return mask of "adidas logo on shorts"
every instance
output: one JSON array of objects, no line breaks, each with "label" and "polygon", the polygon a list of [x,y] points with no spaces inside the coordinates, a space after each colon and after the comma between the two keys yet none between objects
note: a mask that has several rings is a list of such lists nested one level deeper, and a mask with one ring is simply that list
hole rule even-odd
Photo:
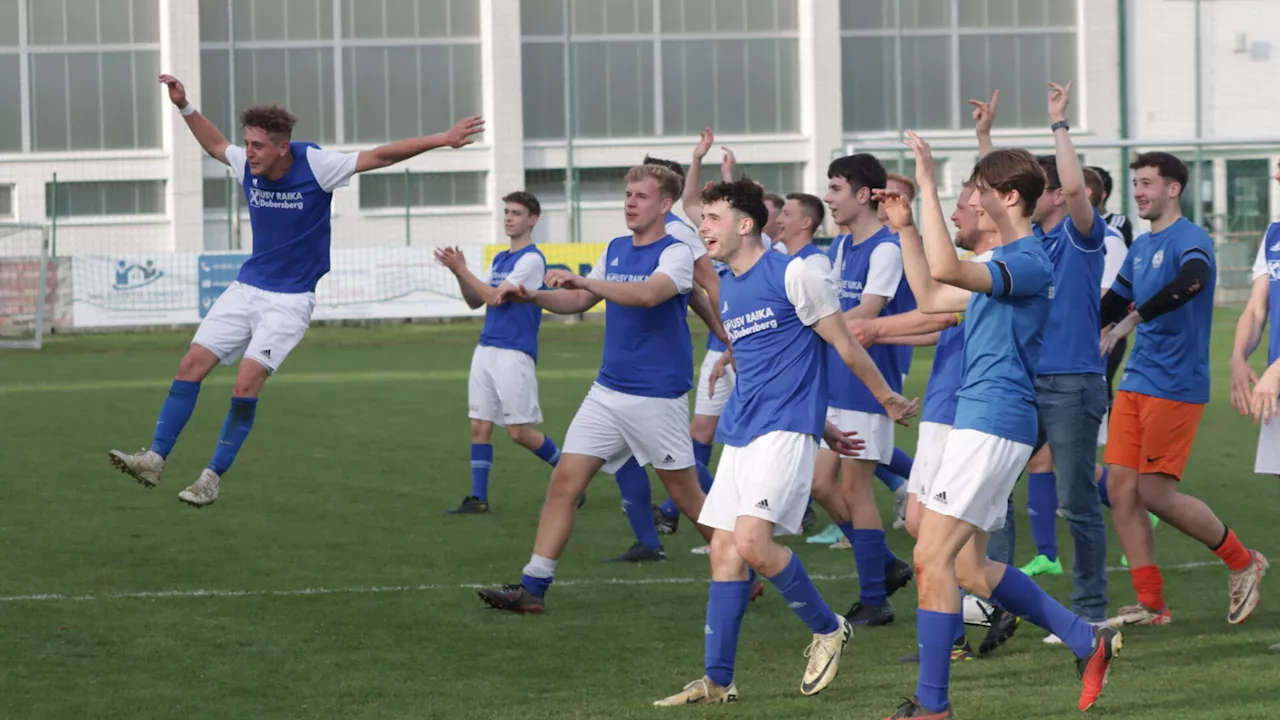
[{"label": "adidas logo on shorts", "polygon": [[947,504],[947,496],[945,490],[933,496],[933,500],[943,505]]},{"label": "adidas logo on shorts", "polygon": [[664,459],[663,463],[672,463],[673,459],[671,455],[667,454]]},{"label": "adidas logo on shorts", "polygon": [[767,511],[770,511],[770,507],[767,501],[767,499],[763,499],[755,505],[755,508]]}]

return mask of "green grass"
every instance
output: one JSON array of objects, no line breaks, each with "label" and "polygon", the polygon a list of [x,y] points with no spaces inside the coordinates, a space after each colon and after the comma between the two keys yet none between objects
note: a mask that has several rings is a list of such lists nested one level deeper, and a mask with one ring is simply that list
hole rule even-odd
[{"label": "green grass", "polygon": [[[147,445],[160,402],[189,334],[54,336],[42,352],[0,352],[0,549],[0,596],[59,595],[78,599],[0,600],[0,718],[649,718],[662,714],[648,705],[701,674],[706,559],[689,553],[696,539],[687,526],[666,542],[670,560],[659,566],[621,567],[601,562],[631,542],[614,483],[604,475],[593,485],[543,616],[519,617],[484,611],[467,584],[513,582],[528,558],[548,471],[534,456],[498,438],[488,517],[445,517],[469,488],[466,374],[478,325],[315,329],[264,393],[255,428],[214,507],[196,512],[175,499],[207,461],[226,410],[232,374],[223,368],[212,377],[158,489],[145,490],[109,467],[106,451]],[[1280,711],[1280,654],[1265,651],[1280,638],[1280,624],[1266,603],[1244,628],[1226,624],[1226,569],[1214,564],[1178,570],[1177,565],[1215,560],[1204,548],[1164,526],[1157,533],[1175,625],[1131,632],[1096,715],[1118,718],[1275,718]],[[856,634],[835,684],[816,699],[798,695],[808,635],[772,590],[747,614],[738,661],[740,704],[664,714],[719,718],[881,718],[914,689],[914,667],[895,663],[914,648],[914,585],[896,596],[897,623]],[[1215,336],[1215,387],[1187,476],[1187,488],[1210,503],[1245,541],[1280,559],[1274,527],[1280,484],[1251,472],[1257,430],[1229,408],[1226,360],[1235,315],[1223,312]],[[1078,686],[1069,652],[1039,643],[1045,633],[1027,626],[993,658],[955,668],[952,692],[959,717],[990,720],[1074,717]],[[555,325],[544,328],[540,379],[546,431],[559,441],[591,381],[599,358],[600,327]],[[829,601],[842,612],[856,595],[852,555],[792,541]],[[1126,573],[1112,573],[1112,609],[1134,599]],[[929,367],[918,358],[908,389],[919,394]],[[1058,598],[1070,597],[1068,577],[1044,582]],[[889,531],[894,550],[909,557],[908,536]],[[1020,526],[1020,560],[1031,555],[1030,533]],[[913,428],[899,432],[898,446],[914,448]],[[1072,544],[1063,528],[1060,539],[1068,563]],[[242,593],[192,597],[198,589]]]}]

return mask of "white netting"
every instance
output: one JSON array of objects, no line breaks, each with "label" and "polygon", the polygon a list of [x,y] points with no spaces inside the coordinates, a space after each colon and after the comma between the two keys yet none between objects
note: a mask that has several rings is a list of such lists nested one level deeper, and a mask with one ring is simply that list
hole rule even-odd
[{"label": "white netting", "polygon": [[47,235],[41,226],[0,225],[0,348],[39,348],[54,301],[54,289],[57,285],[56,280],[48,277],[57,270],[49,261]]}]

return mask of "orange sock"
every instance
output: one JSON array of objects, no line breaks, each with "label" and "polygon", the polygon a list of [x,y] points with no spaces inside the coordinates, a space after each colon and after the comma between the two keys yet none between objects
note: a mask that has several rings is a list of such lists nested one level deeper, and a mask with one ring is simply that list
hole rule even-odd
[{"label": "orange sock", "polygon": [[1131,577],[1139,602],[1144,606],[1152,610],[1158,611],[1163,610],[1166,606],[1163,596],[1163,578],[1157,565],[1155,564],[1131,569]]},{"label": "orange sock", "polygon": [[1249,566],[1252,561],[1252,556],[1238,539],[1234,532],[1228,528],[1225,537],[1218,547],[1213,549],[1214,554],[1218,557],[1233,571],[1243,570]]}]

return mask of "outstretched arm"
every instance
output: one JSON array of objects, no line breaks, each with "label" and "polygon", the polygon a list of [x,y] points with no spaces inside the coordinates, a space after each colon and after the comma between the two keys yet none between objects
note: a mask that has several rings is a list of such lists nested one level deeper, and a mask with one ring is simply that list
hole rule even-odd
[{"label": "outstretched arm", "polygon": [[558,314],[576,314],[585,312],[600,302],[602,298],[585,290],[561,288],[556,290],[525,291],[521,296],[526,300],[548,311]]},{"label": "outstretched arm", "polygon": [[858,342],[865,347],[877,344],[915,344],[902,339],[932,335],[959,324],[960,320],[959,314],[928,314],[917,309],[903,313],[866,320],[850,321],[850,328]]},{"label": "outstretched arm", "polygon": [[983,157],[992,151],[994,147],[991,137],[991,131],[997,107],[999,93],[998,89],[993,92],[992,99],[988,102],[970,99],[969,103],[974,107],[972,117],[975,122],[975,128],[979,149],[979,158]]},{"label": "outstretched arm", "polygon": [[171,102],[180,110],[188,127],[204,151],[219,162],[229,165],[225,152],[230,143],[210,121],[189,104],[183,84],[172,75],[162,74],[159,78],[159,82],[166,85]]},{"label": "outstretched arm", "polygon": [[359,153],[356,163],[355,172],[359,173],[386,167],[403,161],[433,149],[443,147],[460,148],[475,142],[474,136],[484,132],[484,119],[478,116],[461,119],[449,130],[431,135],[403,140],[376,147]]},{"label": "outstretched arm", "polygon": [[[1070,137],[1068,128],[1064,125],[1053,131],[1055,143],[1055,156],[1062,191],[1066,199],[1068,214],[1074,227],[1082,239],[1089,241],[1089,246],[1080,248],[1087,251],[1100,249],[1106,235],[1101,232],[1094,234],[1095,211],[1087,196],[1083,170]],[[1066,122],[1066,113],[1072,82],[1063,87],[1050,82],[1049,116],[1052,123]]]},{"label": "outstretched arm", "polygon": [[701,209],[702,205],[701,196],[702,189],[701,178],[701,170],[702,162],[714,141],[714,136],[710,128],[704,128],[700,135],[699,141],[695,147],[691,163],[687,172],[682,197],[682,206],[686,215],[695,227],[701,224],[702,216]]},{"label": "outstretched arm", "polygon": [[[929,271],[932,278],[940,283],[971,292],[989,293],[992,289],[991,276],[984,264],[960,261],[946,227],[946,222],[937,192],[932,155],[928,144],[913,132],[908,132],[907,143],[916,154],[917,180],[920,187],[923,245]],[[936,302],[927,312],[955,312],[967,307],[968,297],[964,297],[964,307],[958,307],[960,295],[953,293],[934,294]],[[940,298],[945,298],[947,302],[941,302]]]}]

